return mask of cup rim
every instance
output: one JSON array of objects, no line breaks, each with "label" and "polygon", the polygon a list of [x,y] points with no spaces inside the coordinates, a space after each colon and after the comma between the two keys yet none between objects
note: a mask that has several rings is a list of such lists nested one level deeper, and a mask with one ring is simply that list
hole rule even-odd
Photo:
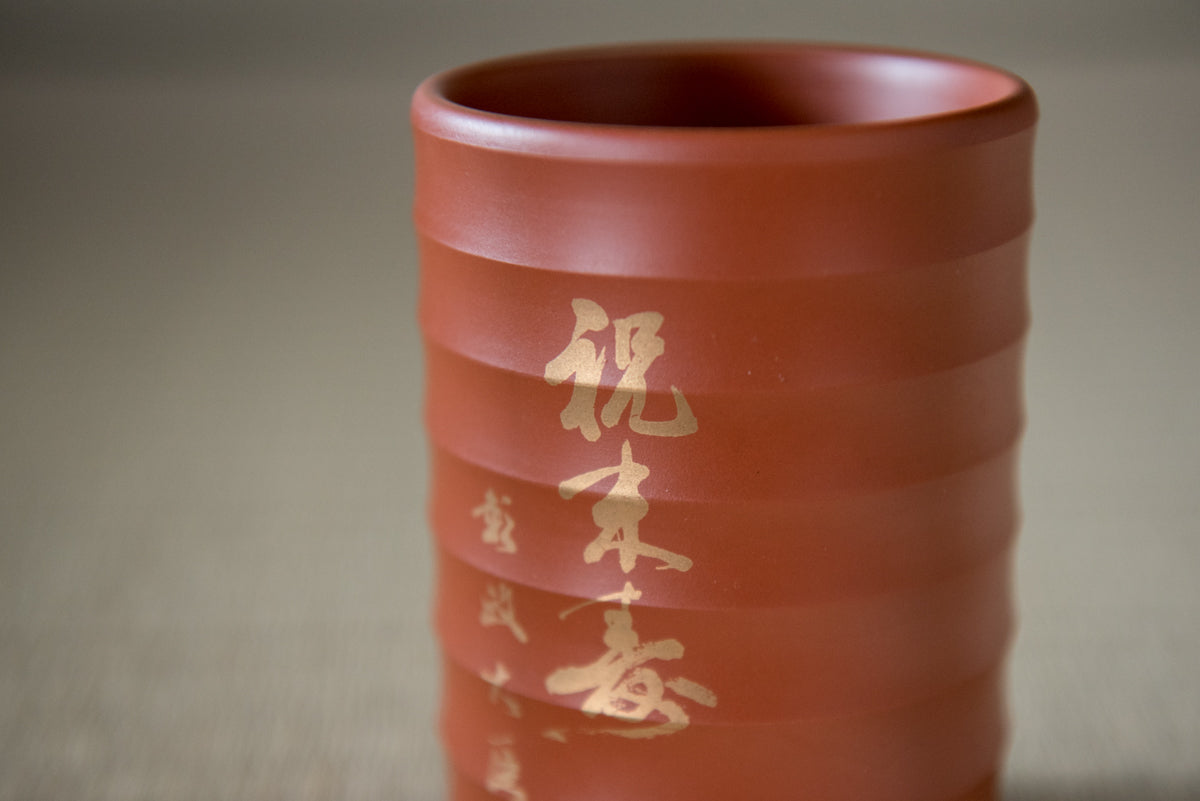
[{"label": "cup rim", "polygon": [[[923,51],[867,45],[793,41],[721,40],[697,42],[653,42],[556,49],[497,58],[457,67],[430,76],[417,87],[412,100],[411,111],[413,128],[436,137],[473,146],[534,156],[613,161],[768,160],[855,157],[976,143],[1000,138],[1033,126],[1039,113],[1032,88],[1015,74],[981,62]],[[937,70],[974,87],[987,99],[928,113],[846,121],[825,121],[762,125],[696,126],[557,119],[476,107],[456,100],[470,84],[505,71],[557,69],[587,62],[687,58],[741,59],[759,62],[802,59],[904,65]]]}]

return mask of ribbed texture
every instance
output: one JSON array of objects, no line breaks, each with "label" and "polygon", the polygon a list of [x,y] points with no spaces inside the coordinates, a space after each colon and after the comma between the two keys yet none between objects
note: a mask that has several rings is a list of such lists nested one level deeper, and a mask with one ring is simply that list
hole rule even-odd
[{"label": "ribbed texture", "polygon": [[457,801],[704,801],[739,797],[759,801],[980,801],[992,799],[1004,745],[1003,664],[1013,630],[1009,586],[1017,512],[1013,470],[1022,429],[1021,358],[1028,318],[1025,279],[1030,128],[987,141],[823,164],[790,157],[778,163],[608,162],[507,152],[423,132],[418,112],[417,220],[422,252],[421,322],[426,342],[427,422],[431,445],[431,514],[438,554],[437,626],[446,659],[442,726]]}]

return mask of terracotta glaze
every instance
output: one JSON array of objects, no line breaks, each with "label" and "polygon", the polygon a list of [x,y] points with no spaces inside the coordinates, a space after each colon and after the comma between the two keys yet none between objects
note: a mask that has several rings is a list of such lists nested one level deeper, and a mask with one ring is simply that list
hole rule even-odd
[{"label": "terracotta glaze", "polygon": [[442,728],[454,801],[703,801],[719,799],[858,801],[990,801],[997,798],[1005,744],[1004,666],[1012,635],[1011,562],[1018,517],[1014,472],[1023,423],[1021,372],[1028,317],[1026,278],[1036,100],[1021,79],[982,64],[927,54],[831,45],[732,42],[617,46],[520,56],[451,70],[421,84],[412,106],[416,153],[415,218],[421,252],[420,314],[426,357],[426,421],[431,450],[431,518],[437,553],[436,623],[445,659]]}]

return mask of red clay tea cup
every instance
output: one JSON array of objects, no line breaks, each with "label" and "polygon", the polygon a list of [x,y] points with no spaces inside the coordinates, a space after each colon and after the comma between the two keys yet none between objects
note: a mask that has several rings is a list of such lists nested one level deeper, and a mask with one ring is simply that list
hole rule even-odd
[{"label": "red clay tea cup", "polygon": [[431,515],[438,555],[437,627],[445,656],[443,730],[455,801],[703,801],[715,799],[858,801],[978,801],[995,798],[1005,743],[1004,664],[1012,632],[1011,559],[1017,521],[1014,471],[1023,418],[1021,386],[1035,102],[1029,86],[1009,73],[961,59],[872,48],[782,43],[704,43],[609,47],[520,56],[451,70],[422,83],[413,100],[417,168],[415,214],[421,252],[421,300],[432,473]]}]

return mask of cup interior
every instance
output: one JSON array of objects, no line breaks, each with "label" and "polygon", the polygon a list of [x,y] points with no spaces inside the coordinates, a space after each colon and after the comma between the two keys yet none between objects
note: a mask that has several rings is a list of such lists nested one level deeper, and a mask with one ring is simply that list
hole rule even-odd
[{"label": "cup interior", "polygon": [[450,102],[482,112],[546,121],[626,126],[682,128],[726,128],[879,123],[962,112],[1004,100],[1020,91],[1019,79],[981,65],[928,55],[817,46],[756,46],[701,48],[616,48],[528,57],[488,63],[455,72],[442,81],[441,94]]}]

